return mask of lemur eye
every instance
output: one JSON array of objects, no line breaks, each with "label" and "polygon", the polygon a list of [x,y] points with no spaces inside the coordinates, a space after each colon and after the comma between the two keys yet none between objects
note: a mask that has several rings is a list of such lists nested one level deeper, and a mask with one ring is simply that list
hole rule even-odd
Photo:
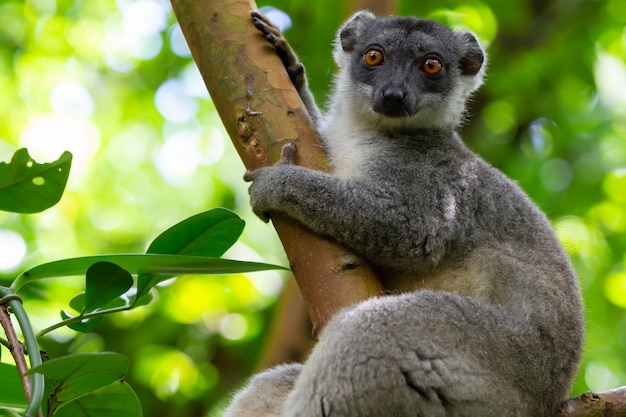
[{"label": "lemur eye", "polygon": [[443,65],[441,61],[439,59],[431,57],[432,58],[428,58],[423,62],[421,67],[424,72],[429,75],[436,75],[442,71]]},{"label": "lemur eye", "polygon": [[371,49],[366,52],[364,59],[365,63],[369,66],[377,66],[381,65],[384,61],[384,57],[382,52],[376,49]]}]

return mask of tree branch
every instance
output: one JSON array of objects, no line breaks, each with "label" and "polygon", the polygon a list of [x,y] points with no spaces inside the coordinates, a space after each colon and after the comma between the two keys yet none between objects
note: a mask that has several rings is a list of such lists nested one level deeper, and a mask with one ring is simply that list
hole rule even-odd
[{"label": "tree branch", "polygon": [[27,408],[24,412],[24,417],[41,417],[41,411],[40,407],[43,399],[45,382],[43,374],[35,373],[32,377],[28,374],[29,369],[26,363],[24,345],[19,341],[12,323],[8,309],[10,306],[17,320],[23,335],[30,360],[31,369],[41,365],[42,361],[37,342],[27,315],[22,306],[22,299],[9,288],[0,287],[0,325],[3,329],[8,340],[9,345],[9,349],[14,359],[23,387],[28,404]]},{"label": "tree branch", "polygon": [[[282,145],[286,141],[296,141],[299,151],[299,164],[312,168],[324,170],[328,167],[324,153],[306,110],[273,48],[251,23],[250,11],[256,7],[253,1],[231,0],[172,0],[173,7],[187,41],[223,123],[247,169],[251,170],[278,162]],[[286,217],[273,216],[272,220],[282,242],[309,311],[315,334],[340,309],[383,292],[382,286],[371,268],[338,245],[318,237]]]},{"label": "tree branch", "polygon": [[587,392],[578,397],[571,398],[563,403],[559,412],[556,417],[626,417],[626,386],[600,393]]},{"label": "tree branch", "polygon": [[31,401],[32,387],[32,382],[31,378],[28,374],[29,369],[25,357],[24,347],[17,337],[15,330],[12,324],[7,304],[0,304],[0,323],[9,342],[9,349],[17,368],[22,384],[27,401]]},{"label": "tree branch", "polygon": [[261,371],[280,364],[302,362],[306,357],[313,345],[313,341],[311,337],[311,323],[307,313],[305,304],[296,282],[290,279],[274,310],[273,316],[268,329],[268,333],[257,364],[256,369]]}]

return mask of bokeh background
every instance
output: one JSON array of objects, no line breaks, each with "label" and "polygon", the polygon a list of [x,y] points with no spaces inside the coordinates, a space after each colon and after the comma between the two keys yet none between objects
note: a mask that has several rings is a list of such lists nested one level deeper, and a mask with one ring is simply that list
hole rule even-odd
[{"label": "bokeh background", "polygon": [[[287,264],[273,229],[255,219],[249,207],[243,168],[222,127],[167,0],[1,0],[0,5],[0,161],[8,161],[15,150],[26,146],[38,162],[54,161],[66,149],[75,155],[67,191],[57,206],[37,215],[0,214],[0,283],[7,286],[20,271],[44,262],[81,255],[144,251],[151,238],[181,219],[216,206],[231,208],[248,221],[243,237],[227,257]],[[514,179],[549,216],[578,273],[586,304],[587,338],[585,357],[572,394],[626,385],[626,4],[623,0],[512,0],[504,1],[398,0],[397,14],[419,15],[476,31],[489,50],[490,66],[486,84],[474,98],[466,125],[461,132],[468,145]],[[44,347],[53,357],[71,352],[114,350],[129,356],[131,363],[128,380],[142,400],[145,416],[202,415],[220,403],[228,392],[255,368],[266,344],[270,319],[288,277],[271,272],[242,275],[218,276],[188,276],[167,282],[158,290],[157,301],[145,308],[108,318],[94,333],[82,334],[60,329],[45,340]],[[307,67],[311,85],[320,102],[327,96],[334,67],[330,46],[337,27],[353,10],[354,2],[331,0],[258,1],[258,6],[273,6],[285,12],[294,26],[285,33]],[[79,277],[49,281],[33,288],[25,301],[37,329],[52,323],[82,285]]]}]

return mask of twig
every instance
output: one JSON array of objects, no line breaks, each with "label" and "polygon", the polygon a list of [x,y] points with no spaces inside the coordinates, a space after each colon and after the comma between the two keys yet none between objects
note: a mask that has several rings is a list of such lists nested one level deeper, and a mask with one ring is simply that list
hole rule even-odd
[{"label": "twig", "polygon": [[17,367],[27,400],[30,402],[32,393],[32,382],[31,378],[28,374],[29,369],[28,368],[25,357],[24,347],[17,337],[15,330],[12,324],[8,310],[8,307],[5,303],[0,306],[0,323],[2,326],[9,343],[9,350],[14,360]]},{"label": "twig", "polygon": [[115,313],[127,311],[134,307],[131,305],[125,305],[125,306],[110,308],[111,309],[100,310],[90,313],[83,314],[66,319],[56,323],[46,328],[39,331],[36,335],[37,338],[41,337],[53,331],[62,327],[81,322],[85,320],[103,316]]},{"label": "twig", "polygon": [[0,345],[2,345],[9,349],[11,348],[11,345],[9,341],[1,337],[0,338]]},{"label": "twig", "polygon": [[559,412],[556,417],[626,417],[626,386],[599,393],[595,393],[590,391],[585,393],[580,396],[569,399],[563,403]]},{"label": "twig", "polygon": [[28,317],[22,305],[22,299],[9,288],[0,287],[0,323],[7,337],[10,351],[14,359],[24,390],[28,405],[24,413],[24,417],[41,417],[41,411],[40,409],[43,398],[45,384],[43,375],[36,373],[31,377],[29,374],[29,369],[26,363],[24,345],[19,341],[11,320],[8,308],[10,307],[17,320],[25,340],[26,348],[29,354],[31,368],[35,368],[42,363],[41,356],[39,352],[37,341]]}]

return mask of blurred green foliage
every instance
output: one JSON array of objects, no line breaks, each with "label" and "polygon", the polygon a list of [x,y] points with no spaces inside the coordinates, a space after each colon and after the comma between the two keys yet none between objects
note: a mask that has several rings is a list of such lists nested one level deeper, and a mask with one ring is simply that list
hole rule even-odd
[{"label": "blurred green foliage", "polygon": [[[226,257],[286,264],[273,230],[255,219],[249,209],[241,162],[231,147],[166,0],[2,0],[0,7],[0,161],[8,161],[16,149],[26,146],[37,161],[54,161],[67,149],[74,155],[68,186],[60,204],[42,213],[28,216],[0,212],[0,283],[7,285],[21,270],[55,259],[104,253],[141,252],[156,234],[185,217],[215,206],[229,207],[249,221],[243,238]],[[476,31],[488,48],[490,67],[486,84],[475,97],[462,134],[468,145],[516,180],[550,217],[579,274],[587,308],[587,348],[575,392],[606,389],[626,384],[626,140],[626,4],[622,0],[508,1],[398,0],[398,14],[420,15]],[[109,318],[94,333],[78,336],[66,330],[53,333],[44,346],[53,356],[67,352],[118,351],[130,358],[129,381],[141,399],[146,416],[200,415],[221,399],[255,364],[271,310],[284,281],[275,271],[254,274],[208,277],[187,276],[163,285],[159,301],[148,307]],[[325,0],[258,0],[258,6],[273,5],[290,15],[294,27],[285,33],[307,67],[312,88],[321,102],[327,94],[334,66],[330,46],[339,23],[351,12],[346,4]],[[34,325],[43,329],[76,291],[72,280],[35,285],[25,307],[37,314]]]}]

